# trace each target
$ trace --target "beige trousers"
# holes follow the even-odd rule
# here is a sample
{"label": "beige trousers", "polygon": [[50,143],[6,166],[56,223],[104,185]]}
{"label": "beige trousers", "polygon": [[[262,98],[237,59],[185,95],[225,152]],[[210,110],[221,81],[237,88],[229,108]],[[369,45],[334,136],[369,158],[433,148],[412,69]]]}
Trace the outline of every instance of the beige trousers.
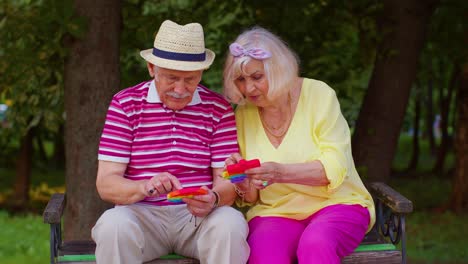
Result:
{"label": "beige trousers", "polygon": [[117,264],[137,264],[152,260],[170,253],[174,253],[188,257],[199,259],[202,264],[223,264],[246,263],[249,256],[250,250],[246,240],[248,233],[248,226],[242,214],[233,208],[227,206],[219,207],[204,218],[192,217],[185,205],[163,206],[156,206],[133,204],[135,205],[117,206],[104,212],[92,230],[92,237],[96,244],[96,260],[98,264],[108,263]]}

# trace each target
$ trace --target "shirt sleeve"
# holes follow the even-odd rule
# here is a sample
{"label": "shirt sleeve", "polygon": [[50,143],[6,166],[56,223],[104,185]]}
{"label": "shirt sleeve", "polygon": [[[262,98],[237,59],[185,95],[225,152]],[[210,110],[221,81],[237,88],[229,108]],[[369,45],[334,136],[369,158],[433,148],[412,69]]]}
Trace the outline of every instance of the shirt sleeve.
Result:
{"label": "shirt sleeve", "polygon": [[320,152],[319,160],[324,167],[327,177],[329,181],[328,190],[332,191],[340,186],[351,171],[354,163],[352,158],[349,127],[344,117],[341,112],[339,103],[335,93],[330,87],[327,92],[320,100],[319,106],[317,110],[317,120],[316,131],[318,139]]}
{"label": "shirt sleeve", "polygon": [[221,113],[219,120],[215,126],[211,145],[211,167],[215,168],[219,168],[224,167],[225,161],[232,153],[240,152],[239,151],[237,140],[236,126],[234,113],[231,106],[226,102],[226,106]]}
{"label": "shirt sleeve", "polygon": [[133,131],[131,126],[129,117],[116,97],[114,96],[109,106],[103,130],[100,141],[98,153],[98,160],[118,162],[121,163],[128,163],[130,159],[131,147],[132,145]]}

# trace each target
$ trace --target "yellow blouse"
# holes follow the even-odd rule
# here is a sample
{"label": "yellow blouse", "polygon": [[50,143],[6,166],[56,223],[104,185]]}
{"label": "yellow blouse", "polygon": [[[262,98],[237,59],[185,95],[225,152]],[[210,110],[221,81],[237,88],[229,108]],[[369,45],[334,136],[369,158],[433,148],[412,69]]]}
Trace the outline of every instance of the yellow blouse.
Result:
{"label": "yellow blouse", "polygon": [[260,191],[259,200],[247,211],[247,221],[257,216],[280,216],[300,220],[304,219],[319,210],[327,206],[337,204],[359,204],[368,208],[371,216],[369,231],[375,221],[375,210],[372,198],[364,186],[355,168],[351,152],[350,133],[348,125],[340,110],[340,106],[334,90],[323,82],[305,78],[302,87],[296,111],[289,128],[281,144],[276,148],[271,144],[262,126],[257,108],[253,104],[239,105],[236,110],[236,119],[240,149],[242,156],[246,159],[259,158],[261,162],[298,163],[320,160],[323,165],[330,184],[326,186],[311,186],[296,184],[285,184],[275,183]]}

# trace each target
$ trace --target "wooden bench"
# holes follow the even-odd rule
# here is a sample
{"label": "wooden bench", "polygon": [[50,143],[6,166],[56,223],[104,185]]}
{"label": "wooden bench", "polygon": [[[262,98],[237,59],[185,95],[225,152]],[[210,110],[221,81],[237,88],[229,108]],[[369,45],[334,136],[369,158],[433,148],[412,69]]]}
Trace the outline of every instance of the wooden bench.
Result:
{"label": "wooden bench", "polygon": [[[375,200],[377,220],[375,226],[366,236],[359,247],[350,255],[344,258],[342,262],[347,264],[364,263],[392,264],[395,263],[406,263],[406,245],[405,216],[413,210],[412,202],[385,184],[380,182],[370,183],[368,187]],[[65,194],[53,194],[45,209],[43,214],[44,222],[50,224],[50,264],[65,263],[69,264],[78,263],[95,263],[95,257],[94,255],[95,245],[93,241],[62,241],[61,220],[66,200]],[[162,258],[148,262],[145,264],[190,264],[199,263],[198,260],[187,258],[173,254],[162,257]],[[400,244],[400,250],[395,246]]]}

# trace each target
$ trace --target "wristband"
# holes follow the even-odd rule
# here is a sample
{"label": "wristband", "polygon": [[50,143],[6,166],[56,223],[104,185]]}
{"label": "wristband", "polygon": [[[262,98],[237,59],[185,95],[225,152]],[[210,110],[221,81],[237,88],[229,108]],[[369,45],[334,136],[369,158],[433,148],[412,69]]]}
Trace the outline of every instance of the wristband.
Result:
{"label": "wristband", "polygon": [[215,191],[213,191],[213,193],[215,196],[215,201],[212,207],[213,209],[218,207],[218,206],[220,199],[219,193]]}

